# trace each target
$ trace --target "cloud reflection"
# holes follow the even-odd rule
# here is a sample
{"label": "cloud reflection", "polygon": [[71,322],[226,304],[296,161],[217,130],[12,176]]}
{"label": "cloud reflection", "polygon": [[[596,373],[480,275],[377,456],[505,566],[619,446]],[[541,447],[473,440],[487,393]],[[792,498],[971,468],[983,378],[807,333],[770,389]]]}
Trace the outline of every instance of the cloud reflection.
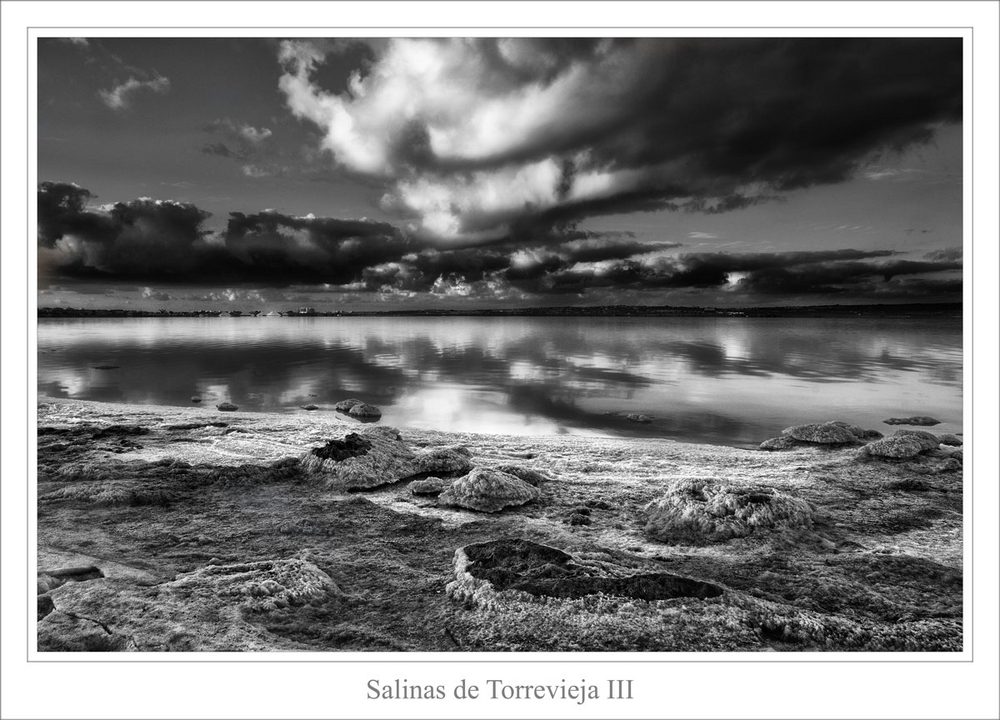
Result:
{"label": "cloud reflection", "polygon": [[[503,318],[383,318],[290,319],[238,318],[143,320],[46,320],[39,323],[39,391],[62,397],[189,406],[192,394],[217,403],[227,399],[248,410],[293,410],[309,402],[328,408],[350,395],[383,407],[384,422],[446,430],[539,434],[562,432],[649,435],[733,443],[759,441],[793,422],[845,418],[875,426],[881,418],[904,411],[929,412],[948,422],[961,423],[961,323],[943,324],[941,320],[874,321],[862,327],[852,320],[699,319]],[[654,423],[641,426],[623,419],[630,412],[652,415]],[[115,371],[94,371],[94,364],[118,364]]]}

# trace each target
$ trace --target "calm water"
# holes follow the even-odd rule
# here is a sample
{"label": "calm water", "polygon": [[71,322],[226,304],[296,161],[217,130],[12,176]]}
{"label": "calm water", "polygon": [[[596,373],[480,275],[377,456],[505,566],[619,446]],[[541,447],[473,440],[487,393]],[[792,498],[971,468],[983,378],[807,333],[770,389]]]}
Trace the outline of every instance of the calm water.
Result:
{"label": "calm water", "polygon": [[[243,318],[87,319],[42,319],[38,327],[38,390],[52,396],[118,402],[191,406],[191,395],[202,396],[204,407],[231,400],[243,409],[296,412],[311,402],[331,412],[336,401],[354,396],[383,408],[383,424],[446,430],[532,434],[648,435],[732,445],[755,445],[791,424],[840,419],[887,431],[886,417],[930,414],[943,422],[934,432],[962,431],[962,319],[943,319],[548,318]],[[653,416],[653,423],[644,426],[623,419],[627,412]]]}

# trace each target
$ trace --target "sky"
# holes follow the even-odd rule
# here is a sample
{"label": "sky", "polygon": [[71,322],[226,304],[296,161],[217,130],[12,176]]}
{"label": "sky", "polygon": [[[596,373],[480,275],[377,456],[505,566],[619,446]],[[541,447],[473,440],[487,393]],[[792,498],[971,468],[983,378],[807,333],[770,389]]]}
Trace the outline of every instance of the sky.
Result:
{"label": "sky", "polygon": [[962,40],[953,38],[393,38],[365,39],[163,38],[47,38],[38,40],[38,306],[154,309],[347,310],[635,304],[734,307],[745,306],[959,301],[962,294]]}

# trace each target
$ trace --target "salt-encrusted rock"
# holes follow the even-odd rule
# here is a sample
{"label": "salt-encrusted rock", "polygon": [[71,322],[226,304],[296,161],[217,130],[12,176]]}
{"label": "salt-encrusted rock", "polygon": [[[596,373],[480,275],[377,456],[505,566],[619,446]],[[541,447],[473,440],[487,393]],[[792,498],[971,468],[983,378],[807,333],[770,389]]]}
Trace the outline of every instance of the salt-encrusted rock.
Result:
{"label": "salt-encrusted rock", "polygon": [[954,434],[943,434],[937,436],[937,439],[940,444],[954,447],[961,447],[963,444],[963,439]]}
{"label": "salt-encrusted rock", "polygon": [[238,406],[232,403],[228,402],[223,402],[216,406],[219,411],[223,411],[230,412],[238,410]]}
{"label": "salt-encrusted rock", "polygon": [[849,431],[859,440],[866,441],[883,438],[883,434],[877,430],[869,429],[865,429],[859,426],[841,421],[831,421],[825,424],[831,424],[839,426]]}
{"label": "salt-encrusted rock", "polygon": [[647,516],[645,534],[655,540],[671,543],[703,544],[724,541],[763,530],[806,528],[812,524],[813,510],[807,502],[765,486],[741,487],[696,480],[676,480],[661,498],[646,506]]}
{"label": "salt-encrusted rock", "polygon": [[496,467],[497,470],[514,476],[533,486],[538,487],[544,482],[549,481],[549,478],[543,474],[533,469],[517,465],[509,464],[504,464]]}
{"label": "salt-encrusted rock", "polygon": [[318,405],[312,404],[309,404],[301,407],[303,410],[312,411],[318,410],[320,409]]}
{"label": "salt-encrusted rock", "polygon": [[359,403],[352,406],[349,410],[347,414],[352,417],[365,421],[372,421],[377,420],[382,417],[382,412],[378,407],[364,403]]}
{"label": "salt-encrusted rock", "polygon": [[857,437],[851,432],[838,424],[830,422],[830,423],[800,425],[787,428],[782,433],[800,441],[818,444],[835,445],[850,444],[857,441]]}
{"label": "salt-encrusted rock", "polygon": [[652,418],[644,414],[630,413],[625,416],[627,420],[637,423],[644,424],[648,424],[652,422]]}
{"label": "salt-encrusted rock", "polygon": [[137,650],[135,643],[129,637],[111,632],[101,622],[89,618],[62,612],[54,608],[44,614],[37,624],[37,647],[40,652],[128,652]]}
{"label": "salt-encrusted rock", "polygon": [[863,457],[869,457],[893,459],[907,459],[917,456],[923,449],[921,442],[916,438],[909,436],[894,436],[896,435],[871,442],[859,449],[858,454]]}
{"label": "salt-encrusted rock", "polygon": [[416,458],[416,474],[425,473],[433,473],[453,477],[463,475],[469,472],[473,467],[468,449],[463,447],[454,446],[431,449],[418,454]]}
{"label": "salt-encrusted rock", "polygon": [[349,490],[367,489],[415,477],[431,475],[453,475],[468,471],[472,467],[467,450],[455,447],[433,448],[417,454],[404,442],[396,429],[389,427],[371,427],[359,433],[351,433],[340,439],[331,440],[325,445],[311,450],[301,456],[298,462],[304,473],[322,476],[326,487],[338,487]]}
{"label": "salt-encrusted rock", "polygon": [[292,648],[246,618],[275,613],[290,613],[303,606],[337,600],[342,594],[330,575],[302,556],[225,564],[210,564],[152,587],[143,587],[129,580],[105,578],[91,582],[69,584],[52,591],[55,608],[37,623],[38,647],[40,651],[134,650],[259,651],[283,646]]}
{"label": "salt-encrusted rock", "polygon": [[370,488],[398,481],[418,473],[416,456],[402,440],[395,429],[386,427],[369,428],[361,433],[350,433],[343,438],[329,441],[325,446],[308,451],[298,459],[304,472],[322,476],[327,487],[339,486],[349,490]]}
{"label": "salt-encrusted rock", "polygon": [[39,570],[37,574],[37,590],[39,594],[48,592],[69,582],[83,582],[104,577],[104,573],[96,566],[81,566],[67,568]]}
{"label": "salt-encrusted rock", "polygon": [[364,403],[360,399],[353,398],[348,399],[337,402],[334,407],[336,411],[343,412],[345,413],[355,406]]}
{"label": "salt-encrusted rock", "polygon": [[450,485],[451,481],[435,477],[431,477],[423,479],[416,480],[410,483],[409,488],[412,495],[417,496],[438,496]]}
{"label": "salt-encrusted rock", "polygon": [[920,443],[922,451],[927,451],[936,450],[940,444],[938,438],[933,434],[925,431],[915,430],[904,430],[896,430],[891,437],[910,437],[915,439]]}
{"label": "salt-encrusted rock", "polygon": [[497,512],[507,507],[522,505],[538,498],[540,494],[536,488],[513,475],[487,468],[476,468],[468,474],[454,481],[437,499],[440,505],[461,507],[483,512]]}
{"label": "salt-encrusted rock", "polygon": [[894,425],[930,426],[940,424],[940,421],[928,416],[911,416],[913,417],[901,418],[889,418],[883,421],[885,424]]}
{"label": "salt-encrusted rock", "polygon": [[171,589],[191,590],[197,593],[210,591],[219,598],[228,598],[249,610],[269,610],[289,606],[300,606],[329,593],[340,594],[340,590],[329,575],[314,564],[299,558],[290,558],[221,565],[207,565],[189,573],[183,574],[169,584]]}
{"label": "salt-encrusted rock", "polygon": [[807,445],[807,443],[797,440],[788,435],[782,435],[782,436],[771,438],[762,442],[759,446],[759,449],[767,451],[783,451]]}
{"label": "salt-encrusted rock", "polygon": [[556,548],[522,539],[506,538],[464,546],[457,550],[454,557],[455,579],[445,587],[447,594],[457,600],[488,606],[499,592],[524,593],[521,597],[531,600],[528,596],[573,599],[599,594],[653,601],[681,597],[708,598],[722,596],[723,590],[719,586],[664,572],[643,573],[609,562],[593,562],[575,557]]}
{"label": "salt-encrusted rock", "polygon": [[49,614],[54,610],[54,604],[50,595],[44,594],[39,594],[37,597],[37,614],[36,621],[40,620]]}
{"label": "salt-encrusted rock", "polygon": [[828,421],[825,425],[835,425],[843,428],[847,430],[858,439],[865,439],[866,431],[859,426],[841,421]]}

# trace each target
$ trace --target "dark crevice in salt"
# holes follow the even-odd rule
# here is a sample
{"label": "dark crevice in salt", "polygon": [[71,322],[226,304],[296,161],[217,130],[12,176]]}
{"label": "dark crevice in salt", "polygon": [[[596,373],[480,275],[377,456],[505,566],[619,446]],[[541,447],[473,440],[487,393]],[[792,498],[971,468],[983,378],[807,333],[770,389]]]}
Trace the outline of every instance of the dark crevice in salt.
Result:
{"label": "dark crevice in salt", "polygon": [[572,599],[600,593],[651,601],[683,597],[707,598],[720,596],[724,591],[719,586],[667,573],[651,573],[620,577],[587,574],[594,571],[574,562],[572,556],[557,549],[524,540],[506,539],[471,545],[465,548],[466,555],[472,562],[468,570],[473,576],[490,582],[498,590],[519,590],[533,595]]}
{"label": "dark crevice in salt", "polygon": [[331,440],[324,447],[312,449],[312,453],[316,456],[325,460],[329,459],[338,462],[354,457],[364,456],[372,449],[372,443],[367,439],[362,437],[355,433],[350,433],[342,440]]}

